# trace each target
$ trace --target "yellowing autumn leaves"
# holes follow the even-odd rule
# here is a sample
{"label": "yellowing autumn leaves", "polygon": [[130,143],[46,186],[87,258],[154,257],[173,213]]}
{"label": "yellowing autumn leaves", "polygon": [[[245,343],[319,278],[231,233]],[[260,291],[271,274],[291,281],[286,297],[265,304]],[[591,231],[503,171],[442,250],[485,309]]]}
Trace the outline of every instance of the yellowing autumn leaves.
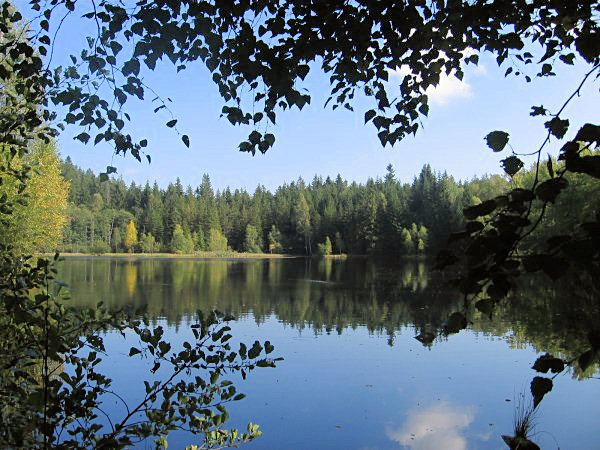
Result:
{"label": "yellowing autumn leaves", "polygon": [[66,223],[66,213],[69,184],[61,175],[60,166],[60,161],[54,142],[35,141],[32,145],[29,153],[21,161],[16,158],[10,163],[14,166],[25,162],[33,168],[30,173],[31,177],[24,192],[19,194],[13,179],[9,177],[3,177],[5,182],[0,187],[0,196],[6,194],[8,200],[14,203],[20,199],[25,200],[25,204],[15,204],[15,208],[12,214],[7,216],[5,224],[0,225],[0,242],[11,245],[22,252],[29,253],[53,251],[57,249],[61,241]]}

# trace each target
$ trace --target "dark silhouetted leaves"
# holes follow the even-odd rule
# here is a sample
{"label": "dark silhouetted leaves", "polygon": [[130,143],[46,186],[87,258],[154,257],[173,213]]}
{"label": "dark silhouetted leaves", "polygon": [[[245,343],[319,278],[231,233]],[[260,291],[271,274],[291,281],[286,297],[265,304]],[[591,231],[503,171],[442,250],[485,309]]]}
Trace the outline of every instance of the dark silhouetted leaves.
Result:
{"label": "dark silhouetted leaves", "polygon": [[558,117],[554,117],[554,118],[546,122],[545,126],[549,131],[552,135],[559,139],[563,138],[568,130],[569,124],[569,120],[563,120]]}
{"label": "dark silhouetted leaves", "polygon": [[532,367],[535,370],[539,372],[546,373],[550,371],[553,373],[559,373],[563,371],[565,366],[564,361],[561,359],[553,357],[549,354],[545,354],[537,359]]}
{"label": "dark silhouetted leaves", "polygon": [[534,402],[534,407],[537,407],[543,398],[545,394],[551,391],[553,386],[552,380],[547,378],[541,377],[535,377],[532,381],[530,387]]}
{"label": "dark silhouetted leaves", "polygon": [[74,137],[76,138],[75,139],[79,140],[84,143],[86,143],[89,141],[90,137],[89,133],[83,132]]}
{"label": "dark silhouetted leaves", "polygon": [[535,190],[535,195],[541,200],[545,202],[550,202],[554,203],[559,193],[568,186],[568,181],[564,178],[553,178],[540,183]]}
{"label": "dark silhouetted leaves", "polygon": [[495,152],[499,152],[503,150],[508,142],[509,138],[509,134],[503,131],[493,131],[488,134],[485,138],[489,147]]}
{"label": "dark silhouetted leaves", "polygon": [[531,111],[530,114],[532,116],[547,115],[548,112],[547,109],[542,106],[533,106]]}
{"label": "dark silhouetted leaves", "polygon": [[376,116],[376,111],[374,110],[370,110],[365,113],[364,118],[365,123],[369,122],[372,119]]}
{"label": "dark silhouetted leaves", "polygon": [[586,30],[585,32],[577,37],[575,41],[576,48],[580,55],[589,63],[597,63],[600,53],[600,33],[594,31]]}
{"label": "dark silhouetted leaves", "polygon": [[511,156],[501,161],[504,170],[508,175],[513,176],[523,167],[524,163],[517,156]]}
{"label": "dark silhouetted leaves", "polygon": [[467,322],[466,318],[463,313],[457,312],[453,312],[448,318],[443,328],[444,329],[444,333],[449,334],[457,333],[461,330],[467,328]]}
{"label": "dark silhouetted leaves", "polygon": [[534,195],[533,190],[520,188],[516,188],[510,191],[509,195],[512,201],[520,203],[526,202],[530,201],[534,199]]}
{"label": "dark silhouetted leaves", "polygon": [[555,256],[540,254],[537,255],[529,255],[524,257],[522,261],[523,262],[523,266],[526,272],[531,272],[542,271],[554,281],[564,275],[569,265],[568,261],[563,258]]}
{"label": "dark silhouetted leaves", "polygon": [[589,143],[595,143],[600,146],[600,126],[588,123],[583,126],[578,132],[574,140]]}
{"label": "dark silhouetted leaves", "polygon": [[496,209],[497,205],[495,200],[491,199],[483,202],[477,205],[464,209],[463,212],[465,217],[470,220],[476,219],[476,218],[487,215],[491,213]]}

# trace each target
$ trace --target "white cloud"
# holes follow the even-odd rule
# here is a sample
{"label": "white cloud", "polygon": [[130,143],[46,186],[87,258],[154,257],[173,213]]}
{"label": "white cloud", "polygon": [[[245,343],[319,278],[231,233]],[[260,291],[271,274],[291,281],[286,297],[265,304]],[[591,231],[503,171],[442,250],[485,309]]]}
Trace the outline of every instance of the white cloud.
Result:
{"label": "white cloud", "polygon": [[440,77],[440,81],[438,85],[434,87],[429,87],[426,91],[430,101],[439,105],[446,106],[451,99],[460,98],[467,98],[472,96],[472,89],[470,84],[466,82],[464,78],[460,80],[453,75],[448,76],[444,74]]}
{"label": "white cloud", "polygon": [[[437,86],[428,88],[426,92],[431,102],[438,105],[445,106],[453,99],[468,98],[474,94],[471,86],[464,77],[461,81],[453,75],[441,74],[440,81]],[[466,73],[475,76],[484,76],[488,73],[486,67],[481,63],[476,66],[469,65],[464,69]],[[388,71],[390,78],[402,79],[407,75],[411,73],[409,66],[404,65],[396,69]],[[468,56],[467,52],[464,54]]]}
{"label": "white cloud", "polygon": [[469,407],[463,408],[453,407],[446,404],[441,404],[409,413],[407,421],[400,429],[386,429],[386,434],[388,438],[412,450],[433,450],[443,448],[447,450],[465,450],[467,446],[466,438],[460,433],[473,422],[474,418],[473,408]]}
{"label": "white cloud", "polygon": [[487,74],[487,69],[483,63],[479,63],[474,69],[472,69],[473,74],[477,76],[482,76]]}

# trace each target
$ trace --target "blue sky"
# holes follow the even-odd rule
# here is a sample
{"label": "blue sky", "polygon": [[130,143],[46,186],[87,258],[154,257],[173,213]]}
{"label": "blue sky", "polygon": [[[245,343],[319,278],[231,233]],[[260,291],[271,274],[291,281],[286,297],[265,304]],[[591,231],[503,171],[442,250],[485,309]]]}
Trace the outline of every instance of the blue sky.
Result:
{"label": "blue sky", "polygon": [[[145,81],[163,96],[173,99],[171,107],[181,132],[189,135],[192,145],[187,149],[176,132],[164,126],[170,115],[152,113],[151,94],[145,102],[127,102],[136,136],[148,138],[152,164],[140,163],[131,157],[113,157],[109,146],[84,145],[72,139],[82,130],[70,128],[59,137],[59,146],[62,157],[70,156],[76,165],[99,172],[113,164],[125,182],[143,183],[156,180],[162,187],[179,177],[184,185],[198,186],[204,173],[208,173],[215,188],[222,189],[227,186],[252,190],[260,183],[272,190],[283,183],[295,180],[300,176],[310,181],[315,174],[335,177],[339,172],[346,180],[364,182],[370,177],[384,176],[387,164],[393,163],[398,179],[409,183],[425,163],[463,180],[486,173],[502,173],[499,160],[508,155],[494,153],[485,146],[484,136],[490,131],[498,129],[510,132],[510,143],[517,152],[530,152],[538,148],[546,135],[542,118],[529,117],[530,106],[543,105],[552,111],[557,110],[578,85],[588,66],[582,64],[567,68],[559,63],[556,77],[537,79],[528,84],[521,78],[503,76],[505,68],[499,69],[493,59],[482,57],[479,67],[469,66],[462,83],[453,78],[446,79],[432,92],[429,117],[424,120],[424,128],[393,147],[382,148],[373,125],[364,125],[363,116],[367,105],[359,102],[355,111],[323,109],[328,90],[327,78],[316,70],[308,76],[306,84],[312,95],[312,104],[300,111],[295,110],[278,113],[278,123],[273,132],[276,136],[276,145],[263,156],[238,152],[237,145],[248,135],[249,128],[231,126],[225,118],[219,118],[223,104],[207,69],[199,63],[178,74],[168,61],[158,65],[156,71],[145,74]],[[574,100],[565,113],[571,121],[570,137],[584,122],[595,120],[592,114],[597,113],[598,85],[590,81],[581,97]],[[66,61],[67,55],[85,45],[84,36],[90,23],[75,20],[61,31],[57,40],[56,61]],[[555,143],[547,149],[556,155],[560,145]],[[400,82],[400,77],[391,77],[391,83]],[[536,74],[532,66],[529,75]]]}

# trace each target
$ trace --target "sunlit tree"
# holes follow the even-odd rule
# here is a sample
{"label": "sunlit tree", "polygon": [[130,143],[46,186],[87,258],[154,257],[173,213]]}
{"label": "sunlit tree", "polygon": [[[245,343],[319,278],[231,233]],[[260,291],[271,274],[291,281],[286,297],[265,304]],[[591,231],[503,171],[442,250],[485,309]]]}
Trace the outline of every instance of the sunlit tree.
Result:
{"label": "sunlit tree", "polygon": [[123,244],[128,252],[133,252],[138,242],[137,230],[134,222],[130,221],[126,226],[125,235],[123,240]]}
{"label": "sunlit tree", "polygon": [[20,192],[11,178],[2,176],[2,168],[6,167],[6,162],[0,170],[3,182],[0,186],[0,194],[16,204],[13,212],[2,227],[0,235],[0,241],[6,244],[11,244],[25,252],[53,251],[57,249],[62,240],[64,228],[67,222],[67,202],[69,183],[61,176],[60,162],[54,141],[46,143],[38,140],[33,143],[29,154],[20,159],[13,159],[12,165],[28,164],[32,166],[31,176],[24,191]]}

